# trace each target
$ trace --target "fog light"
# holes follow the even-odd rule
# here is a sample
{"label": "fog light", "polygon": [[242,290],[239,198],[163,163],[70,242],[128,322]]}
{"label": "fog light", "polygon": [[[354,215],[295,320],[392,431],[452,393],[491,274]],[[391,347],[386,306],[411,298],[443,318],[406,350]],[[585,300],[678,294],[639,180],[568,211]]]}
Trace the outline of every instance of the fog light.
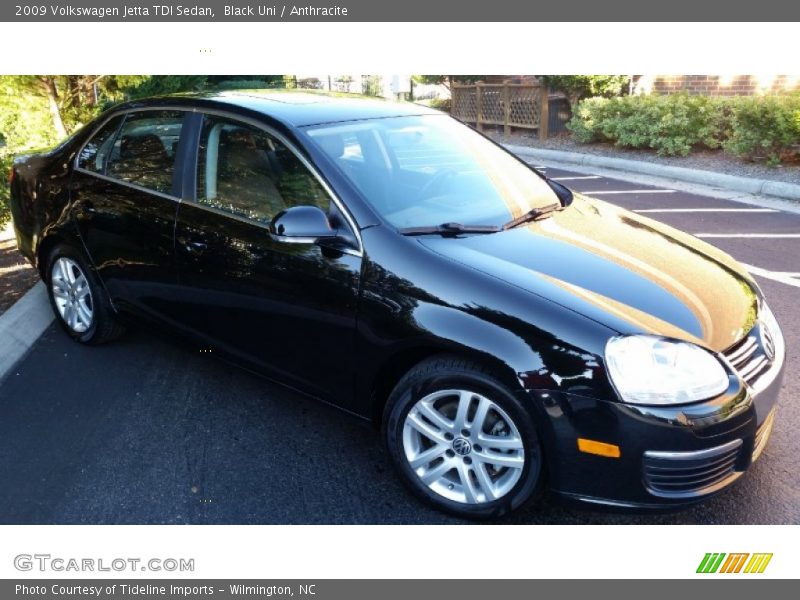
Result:
{"label": "fog light", "polygon": [[578,438],[578,449],[582,452],[612,458],[619,458],[621,455],[620,447],[616,445],[583,438]]}

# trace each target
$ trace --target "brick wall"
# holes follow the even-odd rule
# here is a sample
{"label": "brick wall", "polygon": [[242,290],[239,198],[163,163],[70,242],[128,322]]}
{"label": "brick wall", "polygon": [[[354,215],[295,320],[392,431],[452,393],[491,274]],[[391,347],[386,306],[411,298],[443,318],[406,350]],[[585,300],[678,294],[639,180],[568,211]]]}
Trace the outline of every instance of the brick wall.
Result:
{"label": "brick wall", "polygon": [[637,80],[636,89],[644,93],[669,94],[683,92],[693,95],[726,96],[752,95],[765,93],[778,94],[790,91],[800,91],[800,76],[789,76],[785,75],[771,76],[737,75],[643,75]]}

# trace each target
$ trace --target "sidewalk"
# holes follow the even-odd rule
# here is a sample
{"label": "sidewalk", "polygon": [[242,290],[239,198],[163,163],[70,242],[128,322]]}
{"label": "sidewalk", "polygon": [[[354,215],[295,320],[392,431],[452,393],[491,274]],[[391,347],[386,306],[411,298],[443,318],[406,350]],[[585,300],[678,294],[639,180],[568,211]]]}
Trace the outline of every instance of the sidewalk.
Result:
{"label": "sidewalk", "polygon": [[606,169],[618,172],[621,179],[627,174],[637,174],[701,185],[733,192],[800,202],[800,183],[739,176],[710,171],[615,157],[598,154],[546,149],[507,143],[503,145],[509,150],[527,159],[532,159],[546,163],[556,163],[578,170]]}

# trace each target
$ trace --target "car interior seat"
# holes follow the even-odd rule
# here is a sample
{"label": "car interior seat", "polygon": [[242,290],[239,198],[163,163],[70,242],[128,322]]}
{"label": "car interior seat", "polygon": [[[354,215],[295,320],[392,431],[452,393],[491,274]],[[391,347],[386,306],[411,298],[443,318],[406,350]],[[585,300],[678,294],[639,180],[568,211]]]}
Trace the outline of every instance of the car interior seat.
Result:
{"label": "car interior seat", "polygon": [[161,140],[155,133],[122,136],[120,142],[119,159],[109,164],[109,172],[122,179],[162,192],[170,192],[172,182],[172,162]]}

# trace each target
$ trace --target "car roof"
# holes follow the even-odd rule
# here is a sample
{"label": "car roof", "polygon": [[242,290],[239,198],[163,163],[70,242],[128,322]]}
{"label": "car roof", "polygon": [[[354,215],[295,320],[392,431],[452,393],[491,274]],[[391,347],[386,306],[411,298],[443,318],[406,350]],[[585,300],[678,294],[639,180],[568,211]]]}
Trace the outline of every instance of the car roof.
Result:
{"label": "car roof", "polygon": [[209,93],[184,94],[141,100],[134,103],[139,106],[179,104],[222,109],[229,108],[239,108],[263,114],[295,127],[366,119],[435,114],[443,114],[439,111],[409,102],[400,102],[359,95],[303,90],[237,90]]}

